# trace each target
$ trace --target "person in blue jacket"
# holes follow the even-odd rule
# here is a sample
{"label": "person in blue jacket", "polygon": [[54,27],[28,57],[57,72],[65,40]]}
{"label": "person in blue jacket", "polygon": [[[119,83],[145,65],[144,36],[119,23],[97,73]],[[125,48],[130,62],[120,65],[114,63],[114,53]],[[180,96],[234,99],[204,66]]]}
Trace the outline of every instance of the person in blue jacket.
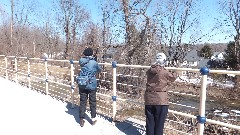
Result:
{"label": "person in blue jacket", "polygon": [[79,114],[80,116],[80,126],[83,127],[85,122],[84,118],[85,120],[86,105],[88,97],[89,97],[90,110],[91,112],[92,125],[95,125],[97,121],[96,118],[96,91],[97,85],[96,74],[101,71],[101,69],[98,63],[96,62],[94,57],[93,56],[93,49],[91,48],[86,48],[83,53],[84,56],[80,58],[79,63],[81,67],[80,75],[85,73],[89,74],[90,83],[87,86],[83,87],[79,86],[80,102]]}

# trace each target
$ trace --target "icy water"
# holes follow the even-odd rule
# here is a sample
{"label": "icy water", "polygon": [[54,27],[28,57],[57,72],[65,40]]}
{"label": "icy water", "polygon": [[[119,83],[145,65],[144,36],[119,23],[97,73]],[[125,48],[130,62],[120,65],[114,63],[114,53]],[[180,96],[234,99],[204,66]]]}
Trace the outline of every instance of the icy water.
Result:
{"label": "icy water", "polygon": [[[223,99],[211,98],[207,97],[206,102],[206,111],[210,111],[214,109],[225,108],[232,109],[232,110],[236,109],[240,109],[240,100],[231,100]],[[180,100],[178,103],[199,108],[200,104],[200,100],[199,97],[193,98],[188,98],[184,97],[186,98]]]}

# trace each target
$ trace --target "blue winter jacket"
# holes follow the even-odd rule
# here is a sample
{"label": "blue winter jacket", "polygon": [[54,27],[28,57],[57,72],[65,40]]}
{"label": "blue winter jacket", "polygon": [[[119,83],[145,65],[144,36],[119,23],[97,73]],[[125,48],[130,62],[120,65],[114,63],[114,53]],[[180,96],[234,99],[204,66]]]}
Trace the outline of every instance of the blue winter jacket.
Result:
{"label": "blue winter jacket", "polygon": [[90,73],[90,82],[85,88],[85,89],[90,90],[96,90],[97,86],[96,73],[101,71],[101,69],[99,65],[94,59],[94,57],[90,56],[85,56],[81,58],[80,57],[79,63],[81,67],[80,76],[85,73],[89,73],[88,74]]}

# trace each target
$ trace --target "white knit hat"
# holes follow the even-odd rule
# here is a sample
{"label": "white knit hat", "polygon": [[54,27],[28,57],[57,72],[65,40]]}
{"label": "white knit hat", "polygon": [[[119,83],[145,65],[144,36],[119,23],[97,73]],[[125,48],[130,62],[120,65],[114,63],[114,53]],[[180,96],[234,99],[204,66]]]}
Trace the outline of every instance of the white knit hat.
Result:
{"label": "white knit hat", "polygon": [[156,59],[155,64],[160,64],[158,65],[164,66],[166,63],[166,55],[163,53],[157,53],[156,55]]}

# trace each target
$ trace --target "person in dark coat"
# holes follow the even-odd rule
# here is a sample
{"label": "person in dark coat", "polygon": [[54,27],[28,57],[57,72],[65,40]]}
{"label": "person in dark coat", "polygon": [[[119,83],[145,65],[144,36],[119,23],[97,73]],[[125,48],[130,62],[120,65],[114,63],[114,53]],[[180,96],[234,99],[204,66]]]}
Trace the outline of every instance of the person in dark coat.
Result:
{"label": "person in dark coat", "polygon": [[163,132],[165,120],[167,116],[169,104],[169,98],[167,92],[166,86],[170,83],[175,81],[177,77],[177,75],[175,72],[171,72],[164,68],[164,67],[166,63],[166,55],[163,53],[158,53],[156,56],[156,60],[155,62],[146,73],[147,77],[146,89],[144,97],[145,103],[146,126],[146,134],[149,135],[163,135]]}
{"label": "person in dark coat", "polygon": [[96,118],[96,91],[97,85],[96,74],[101,71],[101,69],[98,63],[96,62],[94,57],[93,56],[93,52],[92,48],[86,48],[83,53],[84,56],[80,58],[79,63],[81,67],[80,75],[81,77],[81,74],[85,74],[85,73],[89,74],[90,81],[89,81],[90,83],[86,86],[85,87],[79,86],[80,102],[79,116],[80,118],[80,126],[83,127],[85,122],[84,118],[85,120],[86,105],[88,97],[89,97],[90,110],[91,112],[92,125],[95,125],[97,121]]}

